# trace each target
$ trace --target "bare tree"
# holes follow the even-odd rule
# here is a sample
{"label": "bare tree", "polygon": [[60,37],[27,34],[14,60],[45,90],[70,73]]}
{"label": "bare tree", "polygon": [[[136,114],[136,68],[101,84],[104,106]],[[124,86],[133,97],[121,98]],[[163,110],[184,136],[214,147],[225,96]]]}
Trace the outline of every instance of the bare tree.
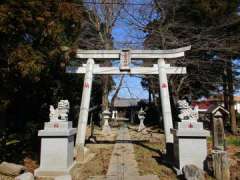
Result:
{"label": "bare tree", "polygon": [[114,106],[114,103],[118,95],[123,83],[124,77],[124,73],[123,76],[122,74],[118,85],[112,97],[111,102],[111,108],[115,107]]}
{"label": "bare tree", "polygon": [[[95,27],[96,28],[102,44],[104,49],[113,49],[113,45],[112,32],[114,26],[117,20],[118,19],[122,9],[124,7],[126,0],[91,0],[86,3],[86,5],[89,9],[88,14],[90,21]],[[103,90],[102,99],[102,105],[103,109],[109,108],[108,107],[108,97],[111,79],[108,75],[104,75],[102,76],[101,76],[103,87],[102,85]],[[108,66],[111,65],[111,62],[105,60],[103,63],[104,66]]]}

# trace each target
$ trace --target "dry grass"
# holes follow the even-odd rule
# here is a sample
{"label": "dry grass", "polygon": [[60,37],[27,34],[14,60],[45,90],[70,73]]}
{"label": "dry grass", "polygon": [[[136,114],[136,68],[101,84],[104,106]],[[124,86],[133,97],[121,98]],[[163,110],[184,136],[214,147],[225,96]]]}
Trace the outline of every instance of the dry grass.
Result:
{"label": "dry grass", "polygon": [[75,168],[73,170],[71,174],[72,174],[73,180],[85,180],[89,178],[91,176],[99,176],[106,175],[107,170],[110,159],[112,153],[113,145],[105,145],[105,147],[104,147],[96,145],[94,146],[95,147],[91,146],[91,152],[93,152],[95,153],[95,157],[90,161],[85,164],[77,164]]}
{"label": "dry grass", "polygon": [[134,147],[136,159],[137,160],[140,174],[141,175],[153,174],[158,175],[158,177],[162,180],[177,179],[176,175],[171,168],[168,167],[160,162],[160,156],[158,150],[161,149],[161,144],[151,143],[144,143],[140,145],[135,144]]}
{"label": "dry grass", "polygon": [[[240,173],[239,169],[240,165],[240,148],[239,144],[240,142],[240,138],[239,136],[227,135],[226,138],[226,150],[228,154],[229,160],[230,170],[230,174],[231,180],[239,180],[240,178]],[[209,154],[211,154],[212,148],[212,141],[211,137],[209,138],[208,139],[208,150]],[[210,177],[209,178],[210,180]]]}
{"label": "dry grass", "polygon": [[134,145],[135,156],[137,163],[138,161],[138,166],[140,175],[144,175],[151,174],[157,175],[161,180],[172,180],[177,179],[176,175],[173,170],[161,162],[161,152],[165,147],[164,139],[164,135],[159,133],[160,130],[156,128],[149,128],[147,129],[143,132],[137,132],[135,127],[131,126],[133,127],[130,127],[130,134],[132,139],[135,144]]}
{"label": "dry grass", "polygon": [[97,128],[95,128],[95,134],[99,143],[95,144],[87,144],[87,146],[91,152],[95,154],[94,158],[88,162],[84,164],[77,164],[75,168],[73,170],[71,174],[72,174],[73,180],[85,180],[89,178],[91,176],[101,176],[106,175],[111,156],[113,150],[114,144],[116,137],[116,133],[117,129],[115,128],[112,129],[112,135],[107,135],[107,136],[102,134],[101,129]]}
{"label": "dry grass", "polygon": [[14,177],[7,176],[3,175],[0,175],[0,180],[14,180]]}

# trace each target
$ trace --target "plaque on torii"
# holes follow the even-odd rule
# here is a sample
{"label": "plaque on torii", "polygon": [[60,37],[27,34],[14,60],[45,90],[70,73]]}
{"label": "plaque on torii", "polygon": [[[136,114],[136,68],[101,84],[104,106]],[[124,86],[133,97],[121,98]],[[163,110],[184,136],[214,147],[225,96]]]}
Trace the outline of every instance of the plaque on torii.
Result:
{"label": "plaque on torii", "polygon": [[[182,57],[185,55],[185,51],[190,50],[192,46],[190,46],[169,50],[102,50],[77,50],[76,54],[76,58],[83,59],[87,59],[87,63],[80,66],[68,66],[65,72],[70,73],[85,74],[81,103],[81,105],[78,123],[78,128],[76,142],[77,152],[81,152],[84,155],[85,150],[84,149],[85,139],[90,101],[91,92],[93,76],[95,74],[102,74],[100,75],[108,74],[112,75],[127,74],[131,75],[140,74],[144,75],[151,74],[159,74],[159,84],[160,88],[162,110],[167,152],[169,147],[173,144],[173,137],[169,130],[174,127],[173,126],[172,118],[168,84],[167,77],[168,74],[186,74],[186,67],[173,67],[165,63],[165,59],[170,59]],[[94,60],[115,60],[120,59],[120,67],[103,67],[98,64],[94,64]],[[152,67],[130,67],[131,61],[132,60],[154,61],[153,60],[157,60],[157,64],[153,64]]]}
{"label": "plaque on torii", "polygon": [[128,49],[124,50],[123,49],[121,53],[120,54],[120,68],[119,66],[120,71],[130,71],[131,57],[131,51]]}

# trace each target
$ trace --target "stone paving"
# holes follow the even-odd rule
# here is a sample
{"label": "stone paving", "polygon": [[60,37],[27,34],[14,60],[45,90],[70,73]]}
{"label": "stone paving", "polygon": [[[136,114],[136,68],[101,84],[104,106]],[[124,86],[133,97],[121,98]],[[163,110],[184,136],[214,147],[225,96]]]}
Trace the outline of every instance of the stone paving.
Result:
{"label": "stone paving", "polygon": [[132,145],[131,140],[127,127],[121,127],[118,132],[116,142],[111,158],[107,173],[105,176],[99,176],[91,177],[88,179],[95,180],[158,180],[159,178],[155,175],[151,175],[141,176],[139,175],[137,163],[135,159],[133,144]]}

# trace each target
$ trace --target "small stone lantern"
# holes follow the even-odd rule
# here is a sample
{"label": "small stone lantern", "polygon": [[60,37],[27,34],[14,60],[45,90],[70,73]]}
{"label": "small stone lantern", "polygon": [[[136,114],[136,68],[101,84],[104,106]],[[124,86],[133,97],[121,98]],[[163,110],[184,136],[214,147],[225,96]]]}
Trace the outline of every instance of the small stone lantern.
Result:
{"label": "small stone lantern", "polygon": [[139,132],[143,130],[145,128],[144,121],[146,113],[142,108],[141,108],[139,112],[138,113],[138,117],[140,121],[140,123],[138,129]]}
{"label": "small stone lantern", "polygon": [[109,120],[111,117],[111,112],[107,109],[103,111],[102,114],[102,115],[104,122],[103,126],[102,131],[104,134],[110,134],[111,133],[111,129],[109,125]]}

